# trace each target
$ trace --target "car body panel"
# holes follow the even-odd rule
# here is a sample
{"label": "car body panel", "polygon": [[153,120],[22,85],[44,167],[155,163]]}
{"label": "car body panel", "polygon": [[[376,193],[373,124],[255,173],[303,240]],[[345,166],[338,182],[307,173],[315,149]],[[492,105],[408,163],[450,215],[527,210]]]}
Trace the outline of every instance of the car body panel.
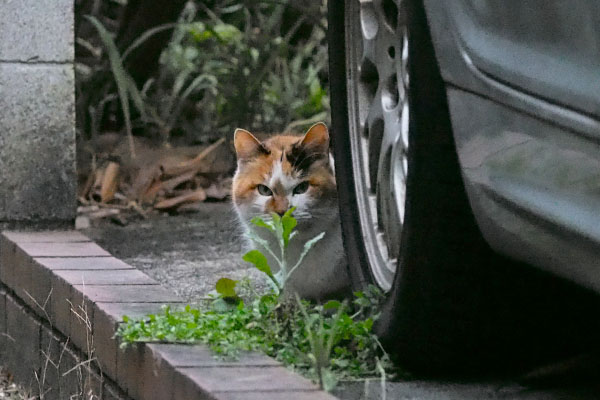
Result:
{"label": "car body panel", "polygon": [[[481,231],[490,245],[500,252],[572,280],[600,292],[600,203],[600,91],[598,42],[600,38],[600,28],[590,25],[590,18],[600,13],[600,4],[581,0],[571,2],[547,1],[512,2],[463,0],[448,2],[425,0],[427,16],[443,78],[448,84],[448,99],[455,140],[468,195]],[[544,20],[547,26],[532,27],[536,20]],[[493,22],[491,13],[502,14]]]}
{"label": "car body panel", "polygon": [[457,147],[469,197],[479,225],[486,240],[497,251],[538,266],[600,292],[599,256],[600,252],[600,177],[600,148],[551,124],[515,111],[479,96],[456,89],[449,89],[448,97]]}
{"label": "car body panel", "polygon": [[502,0],[455,0],[444,4],[444,8],[451,21],[453,35],[478,69],[496,79],[533,95],[590,115],[600,116],[600,81],[597,77],[600,66],[600,2],[588,0],[531,0],[506,2]]}

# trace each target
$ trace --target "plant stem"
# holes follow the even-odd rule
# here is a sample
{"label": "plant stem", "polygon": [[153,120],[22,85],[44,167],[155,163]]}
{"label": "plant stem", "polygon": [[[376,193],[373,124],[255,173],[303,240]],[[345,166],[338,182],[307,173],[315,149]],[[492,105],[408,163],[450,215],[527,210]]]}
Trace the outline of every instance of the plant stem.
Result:
{"label": "plant stem", "polygon": [[282,281],[280,289],[280,294],[284,290],[288,275],[287,274],[287,264],[285,247],[282,240],[281,242],[280,240],[281,257],[280,264],[280,268],[282,272],[281,277],[282,277]]}
{"label": "plant stem", "polygon": [[281,269],[282,263],[282,262],[279,257],[277,257],[274,253],[269,247],[262,245],[260,246],[262,247],[268,251],[269,253],[280,266]]}

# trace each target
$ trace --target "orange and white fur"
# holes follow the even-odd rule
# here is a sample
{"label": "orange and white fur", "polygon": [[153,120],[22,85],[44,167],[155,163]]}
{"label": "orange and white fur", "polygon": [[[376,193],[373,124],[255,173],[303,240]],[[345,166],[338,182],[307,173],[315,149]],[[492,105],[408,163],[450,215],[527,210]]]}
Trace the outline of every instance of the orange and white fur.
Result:
{"label": "orange and white fur", "polygon": [[[337,199],[336,183],[329,157],[329,136],[327,128],[323,123],[316,123],[304,136],[276,135],[262,142],[246,130],[236,129],[234,143],[238,161],[232,189],[233,202],[240,220],[246,230],[251,229],[269,242],[272,249],[278,249],[276,239],[262,229],[254,227],[250,222],[255,215],[269,221],[273,212],[281,215],[291,207],[297,207],[293,215],[298,220],[297,235],[290,241],[287,251],[289,264],[293,265],[300,255],[305,242],[325,231],[325,235],[310,251],[299,268],[292,275],[286,285],[302,297],[314,299],[323,299],[343,292],[349,285],[345,256],[342,244]],[[278,268],[275,260],[269,258],[268,252],[264,251],[272,269]]]}

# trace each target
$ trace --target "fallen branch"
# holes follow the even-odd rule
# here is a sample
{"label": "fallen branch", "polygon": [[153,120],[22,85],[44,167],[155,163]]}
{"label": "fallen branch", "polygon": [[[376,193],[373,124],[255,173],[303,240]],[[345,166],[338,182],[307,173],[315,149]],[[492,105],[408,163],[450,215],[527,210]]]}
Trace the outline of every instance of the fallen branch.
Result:
{"label": "fallen branch", "polygon": [[186,182],[193,179],[196,174],[194,170],[164,181],[155,181],[146,191],[141,198],[142,203],[152,203],[156,197],[161,191],[170,192],[176,187],[182,183]]}
{"label": "fallen branch", "polygon": [[203,202],[206,198],[206,192],[200,188],[195,191],[172,198],[161,201],[155,204],[154,208],[161,210],[171,209],[183,204],[197,202]]}

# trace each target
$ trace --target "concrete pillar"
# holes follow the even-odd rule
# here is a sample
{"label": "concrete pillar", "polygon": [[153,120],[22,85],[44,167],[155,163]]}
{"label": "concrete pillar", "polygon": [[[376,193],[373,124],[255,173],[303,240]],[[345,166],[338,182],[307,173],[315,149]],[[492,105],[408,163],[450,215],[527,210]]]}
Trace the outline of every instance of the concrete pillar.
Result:
{"label": "concrete pillar", "polygon": [[75,130],[74,108],[74,0],[0,0],[0,224],[9,222],[41,224],[69,223],[74,220],[76,209]]}

